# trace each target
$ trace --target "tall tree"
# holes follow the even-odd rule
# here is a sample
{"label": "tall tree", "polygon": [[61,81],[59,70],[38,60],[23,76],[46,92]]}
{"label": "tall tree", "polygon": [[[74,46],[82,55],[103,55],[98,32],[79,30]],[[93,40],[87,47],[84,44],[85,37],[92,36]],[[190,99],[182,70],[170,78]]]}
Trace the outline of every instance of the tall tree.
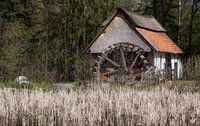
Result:
{"label": "tall tree", "polygon": [[198,3],[200,3],[200,0],[192,0],[191,8],[191,12],[189,24],[189,34],[188,32],[189,36],[188,42],[189,48],[189,55],[192,56],[192,37],[193,27],[194,17],[195,17],[197,13],[199,8]]}

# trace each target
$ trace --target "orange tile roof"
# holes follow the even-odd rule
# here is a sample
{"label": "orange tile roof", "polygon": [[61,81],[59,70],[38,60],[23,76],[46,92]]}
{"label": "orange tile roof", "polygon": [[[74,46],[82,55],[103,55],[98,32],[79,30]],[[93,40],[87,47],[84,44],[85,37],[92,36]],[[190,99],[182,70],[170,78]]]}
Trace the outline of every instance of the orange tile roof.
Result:
{"label": "orange tile roof", "polygon": [[178,54],[179,53],[183,53],[181,49],[169,38],[165,32],[156,32],[140,28],[136,28],[139,33],[158,51],[161,52],[165,52]]}

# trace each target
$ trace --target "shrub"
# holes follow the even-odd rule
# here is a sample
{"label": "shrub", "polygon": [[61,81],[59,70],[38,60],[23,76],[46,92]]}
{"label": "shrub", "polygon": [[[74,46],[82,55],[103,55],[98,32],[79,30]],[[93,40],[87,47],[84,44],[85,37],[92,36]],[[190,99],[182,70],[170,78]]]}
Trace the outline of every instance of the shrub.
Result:
{"label": "shrub", "polygon": [[200,82],[200,56],[194,56],[190,58],[189,57],[186,61],[185,59],[183,70],[183,78],[189,80],[195,80],[199,82]]}

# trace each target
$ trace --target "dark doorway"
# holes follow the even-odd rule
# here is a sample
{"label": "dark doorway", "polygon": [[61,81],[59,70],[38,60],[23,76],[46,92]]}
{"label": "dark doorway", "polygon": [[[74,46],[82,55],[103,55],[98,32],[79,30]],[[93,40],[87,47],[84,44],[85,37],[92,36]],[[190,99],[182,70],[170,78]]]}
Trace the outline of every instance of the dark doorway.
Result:
{"label": "dark doorway", "polygon": [[168,53],[166,54],[166,58],[165,69],[166,79],[172,80],[172,68],[171,61],[171,57],[170,53]]}

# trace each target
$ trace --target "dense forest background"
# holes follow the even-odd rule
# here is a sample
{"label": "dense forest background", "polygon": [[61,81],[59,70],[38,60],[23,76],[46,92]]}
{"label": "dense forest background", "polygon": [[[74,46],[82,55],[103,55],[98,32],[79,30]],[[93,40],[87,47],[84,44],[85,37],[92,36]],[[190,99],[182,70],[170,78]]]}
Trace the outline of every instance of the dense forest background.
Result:
{"label": "dense forest background", "polygon": [[183,49],[184,53],[181,58],[186,58],[191,56],[200,54],[200,11],[198,10],[200,7],[200,0],[1,0],[0,5],[0,79],[3,80],[13,79],[17,76],[22,75],[28,76],[29,78],[49,81],[70,81],[82,79],[87,77],[87,72],[82,72],[87,70],[86,64],[87,58],[83,53],[84,50],[92,40],[100,29],[103,21],[112,14],[116,7],[122,7],[128,10],[143,14],[153,15],[163,26],[167,31],[168,35]]}

